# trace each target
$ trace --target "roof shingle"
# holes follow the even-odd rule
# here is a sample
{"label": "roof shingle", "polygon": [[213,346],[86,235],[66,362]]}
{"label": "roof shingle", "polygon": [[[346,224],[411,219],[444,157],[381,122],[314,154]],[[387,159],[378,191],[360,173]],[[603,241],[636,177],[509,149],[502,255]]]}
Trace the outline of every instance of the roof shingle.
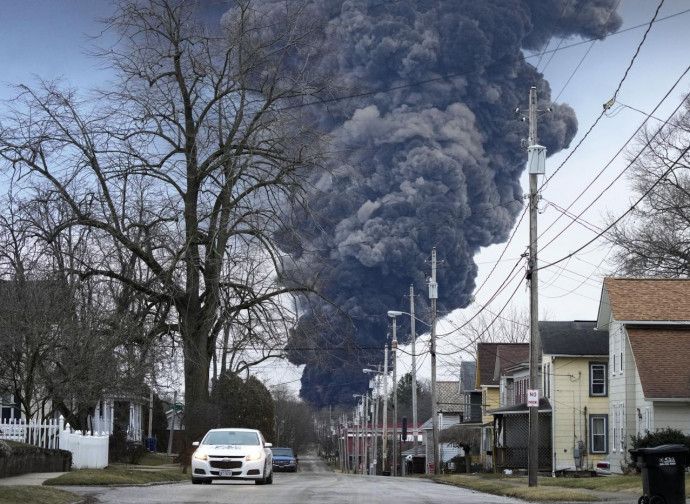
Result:
{"label": "roof shingle", "polygon": [[528,360],[529,356],[529,343],[477,343],[477,379],[476,388],[480,388],[483,385],[489,385],[498,386],[500,381],[500,375],[506,368]]}
{"label": "roof shingle", "polygon": [[611,310],[615,319],[623,321],[690,321],[690,279],[632,278],[622,278],[606,277],[605,286],[608,292]]}
{"label": "roof shingle", "polygon": [[674,328],[636,327],[628,326],[627,331],[641,382],[645,398],[649,399],[656,398],[681,399],[690,398],[690,334],[688,328]]}

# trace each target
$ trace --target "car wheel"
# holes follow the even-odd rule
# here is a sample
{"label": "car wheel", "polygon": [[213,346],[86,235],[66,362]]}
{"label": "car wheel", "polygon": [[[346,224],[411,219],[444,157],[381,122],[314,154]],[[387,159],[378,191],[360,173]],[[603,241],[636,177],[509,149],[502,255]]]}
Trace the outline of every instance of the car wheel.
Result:
{"label": "car wheel", "polygon": [[266,480],[266,484],[270,484],[269,485],[273,483],[273,471],[271,471],[271,472],[267,479]]}
{"label": "car wheel", "polygon": [[192,480],[192,484],[201,484],[202,482],[203,481],[199,478],[196,478],[192,477],[191,482]]}

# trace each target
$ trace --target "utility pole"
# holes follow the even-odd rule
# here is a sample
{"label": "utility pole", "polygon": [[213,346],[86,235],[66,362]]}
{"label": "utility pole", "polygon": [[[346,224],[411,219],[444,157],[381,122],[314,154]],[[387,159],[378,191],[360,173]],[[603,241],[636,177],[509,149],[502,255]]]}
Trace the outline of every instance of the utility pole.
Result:
{"label": "utility pole", "polygon": [[397,476],[398,446],[397,426],[398,418],[397,395],[397,336],[396,334],[397,318],[393,316],[393,337],[392,341],[393,363],[393,468],[392,472],[393,476]]}
{"label": "utility pole", "polygon": [[354,411],[353,419],[354,439],[354,453],[353,474],[359,474],[359,446],[360,438],[359,434],[360,428],[360,419],[359,421],[357,406]]}
{"label": "utility pole", "polygon": [[414,286],[410,284],[410,304],[411,326],[411,341],[412,363],[412,397],[413,419],[413,425],[412,429],[413,437],[413,449],[414,456],[417,456],[418,439],[417,430],[417,393],[416,370],[416,356],[415,343],[416,337],[415,320],[414,297]]}
{"label": "utility pole", "polygon": [[439,430],[437,408],[436,385],[436,308],[436,302],[438,295],[438,286],[436,280],[436,248],[432,248],[432,274],[429,283],[429,296],[431,304],[431,317],[430,342],[431,364],[431,391],[432,435],[433,451],[434,473],[436,475],[440,474],[439,461],[439,448],[438,444],[439,434]]}
{"label": "utility pole", "polygon": [[537,92],[536,87],[531,87],[529,98],[529,134],[528,161],[530,192],[529,196],[530,228],[529,259],[527,277],[530,287],[530,353],[529,368],[530,372],[528,398],[529,413],[528,486],[533,487],[538,486],[539,423],[538,415],[539,391],[539,359],[541,347],[538,325],[538,293],[537,232],[538,198],[537,176],[545,173],[545,166],[546,148],[537,144]]}
{"label": "utility pole", "polygon": [[364,460],[362,472],[363,475],[368,473],[369,465],[369,449],[371,441],[371,426],[369,421],[369,417],[370,407],[369,398],[368,394],[365,394],[364,399],[365,408],[364,409]]}
{"label": "utility pole", "polygon": [[387,464],[388,460],[387,453],[387,438],[388,430],[387,409],[388,403],[387,398],[388,386],[387,388],[388,358],[388,344],[386,340],[384,355],[383,394],[384,394],[383,401],[384,399],[383,412],[383,428],[382,451],[382,472],[387,471]]}
{"label": "utility pole", "polygon": [[349,437],[350,439],[349,424],[346,415],[343,415],[344,420],[345,424],[345,440],[344,438],[345,446],[345,455],[346,473],[349,474],[351,465],[350,460],[350,448]]}
{"label": "utility pole", "polygon": [[379,412],[380,394],[379,390],[381,373],[381,368],[380,364],[377,365],[376,384],[376,397],[374,417],[375,430],[374,433],[373,460],[374,460],[374,474],[378,473],[377,472],[378,466],[378,437],[379,433],[378,430]]}

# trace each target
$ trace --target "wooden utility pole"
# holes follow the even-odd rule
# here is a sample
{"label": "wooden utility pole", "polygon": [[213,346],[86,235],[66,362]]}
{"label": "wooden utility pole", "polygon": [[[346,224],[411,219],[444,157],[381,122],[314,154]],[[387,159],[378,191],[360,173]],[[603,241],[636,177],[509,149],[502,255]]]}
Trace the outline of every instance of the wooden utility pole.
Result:
{"label": "wooden utility pole", "polygon": [[384,371],[383,376],[384,380],[383,385],[383,428],[382,451],[382,472],[389,471],[388,466],[388,457],[387,453],[388,447],[387,443],[388,431],[388,389],[387,385],[388,379],[388,356],[389,350],[387,341],[386,341],[384,353]]}
{"label": "wooden utility pole", "polygon": [[432,248],[432,271],[431,278],[429,282],[429,295],[431,306],[430,350],[431,358],[431,392],[432,435],[433,451],[434,475],[440,474],[439,451],[439,447],[438,443],[439,439],[438,409],[436,391],[436,317],[437,315],[436,302],[438,295],[438,285],[436,281],[436,249]]}
{"label": "wooden utility pole", "polygon": [[410,305],[411,327],[411,336],[412,368],[411,372],[412,382],[412,394],[413,422],[412,428],[414,456],[417,456],[418,444],[417,424],[418,420],[417,415],[417,395],[416,364],[416,351],[415,344],[416,336],[415,319],[414,296],[414,286],[410,284]]}
{"label": "wooden utility pole", "polygon": [[396,332],[397,318],[393,316],[393,337],[391,347],[392,347],[393,385],[393,433],[392,440],[393,446],[392,452],[393,456],[392,465],[392,475],[397,477],[397,466],[399,457],[398,448],[398,431],[397,426],[398,422],[397,377],[397,337]]}
{"label": "wooden utility pole", "polygon": [[537,144],[537,94],[536,87],[531,87],[529,101],[529,133],[528,164],[530,189],[529,200],[530,219],[529,256],[527,278],[530,285],[530,331],[529,388],[528,394],[529,418],[528,469],[528,486],[538,486],[539,423],[538,413],[539,393],[539,362],[541,346],[538,324],[538,288],[537,235],[538,196],[537,177],[545,172],[545,164],[546,148]]}

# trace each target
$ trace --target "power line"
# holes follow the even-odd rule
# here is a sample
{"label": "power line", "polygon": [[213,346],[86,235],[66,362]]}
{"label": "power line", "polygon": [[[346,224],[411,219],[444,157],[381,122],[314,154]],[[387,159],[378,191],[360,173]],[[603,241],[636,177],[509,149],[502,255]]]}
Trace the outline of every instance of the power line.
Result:
{"label": "power line", "polygon": [[575,255],[605,234],[607,232],[616,225],[639,205],[674,168],[687,152],[690,151],[690,145],[688,145],[668,168],[638,199],[634,204],[599,234],[583,245],[575,251],[558,260],[545,265],[538,268],[539,270],[548,268],[557,264]]}

